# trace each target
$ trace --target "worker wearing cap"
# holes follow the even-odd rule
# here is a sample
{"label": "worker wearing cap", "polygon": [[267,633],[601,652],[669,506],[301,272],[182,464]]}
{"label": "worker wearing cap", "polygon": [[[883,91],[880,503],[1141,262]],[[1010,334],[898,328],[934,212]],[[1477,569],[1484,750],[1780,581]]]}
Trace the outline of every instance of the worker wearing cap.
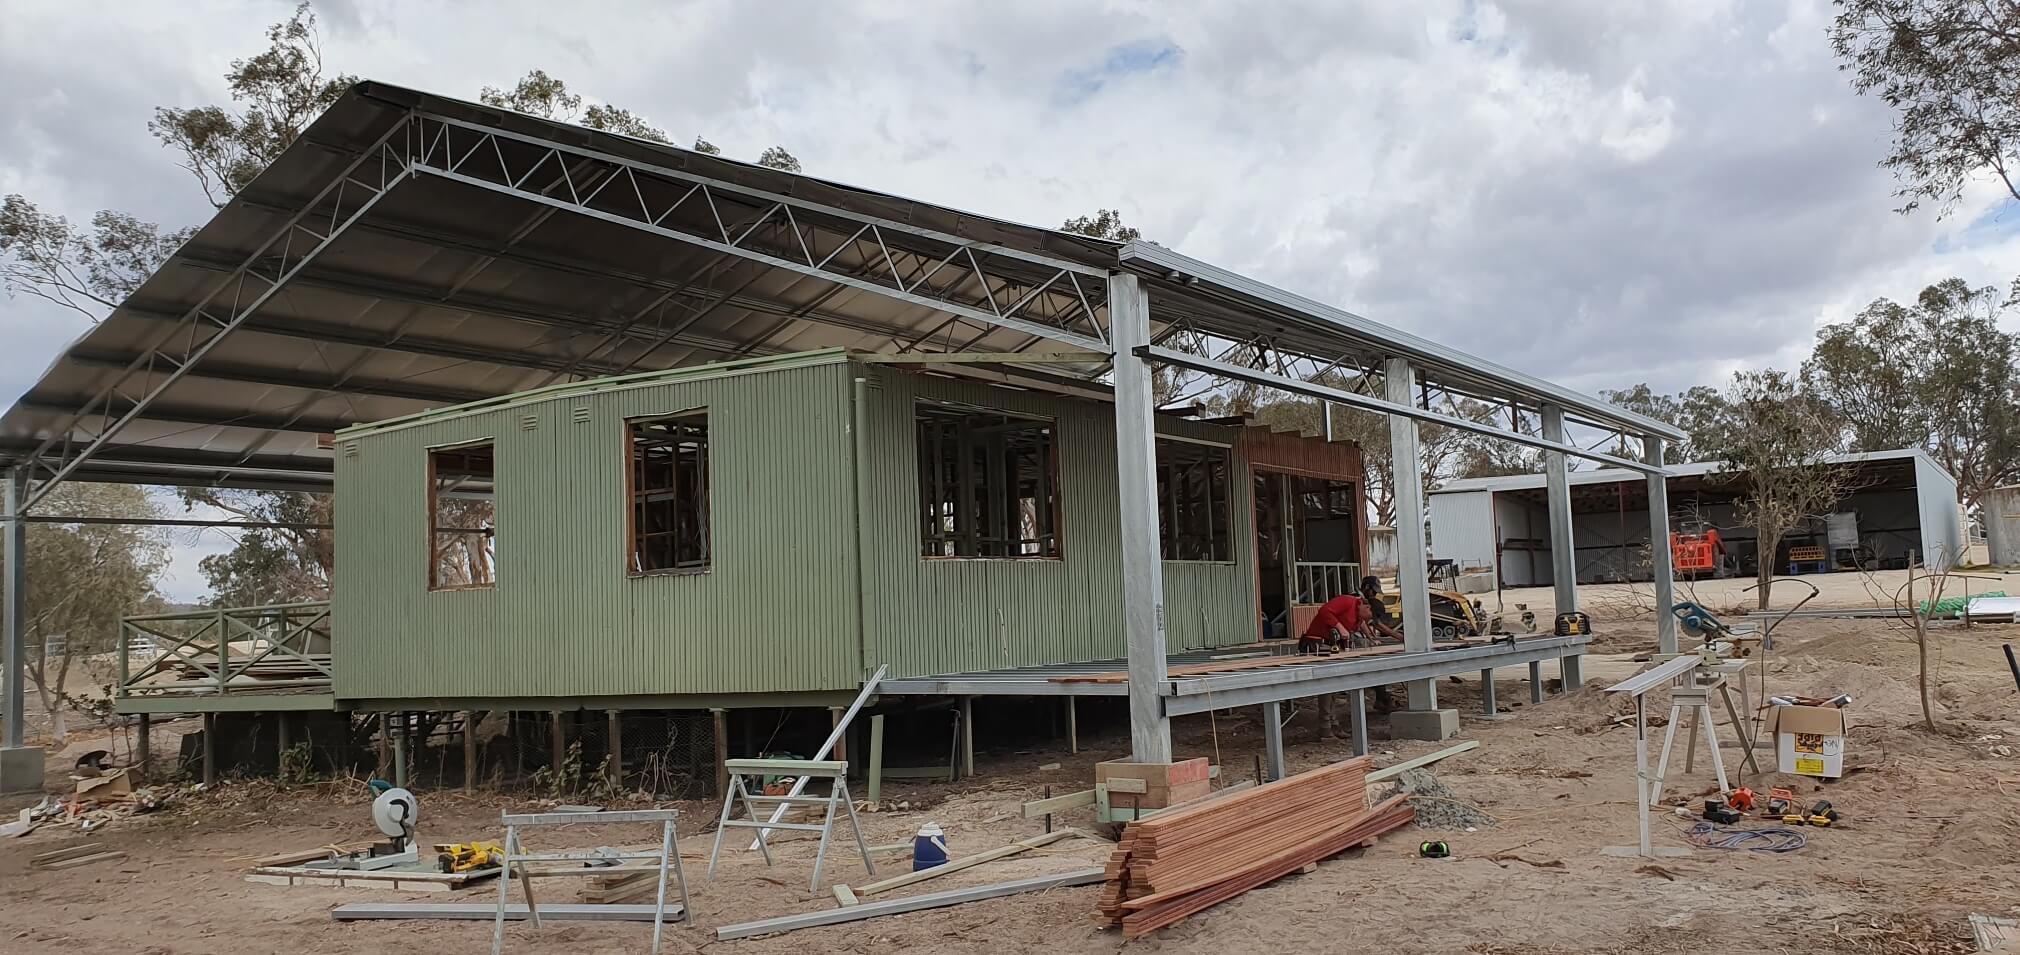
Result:
{"label": "worker wearing cap", "polygon": [[1394,625],[1395,621],[1388,611],[1382,597],[1382,590],[1379,578],[1369,575],[1362,578],[1360,586],[1360,595],[1371,611],[1371,622],[1370,629],[1387,642],[1398,643],[1404,642],[1401,633]]}
{"label": "worker wearing cap", "polygon": [[1322,645],[1344,646],[1352,634],[1367,634],[1371,632],[1373,616],[1364,599],[1356,594],[1343,594],[1332,598],[1321,606],[1299,639],[1298,647],[1299,653],[1317,653]]}

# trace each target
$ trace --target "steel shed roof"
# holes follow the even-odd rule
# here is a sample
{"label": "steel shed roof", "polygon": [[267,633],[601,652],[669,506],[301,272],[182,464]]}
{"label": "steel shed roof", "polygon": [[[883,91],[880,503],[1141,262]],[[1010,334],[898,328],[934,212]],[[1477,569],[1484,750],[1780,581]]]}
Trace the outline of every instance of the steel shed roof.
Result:
{"label": "steel shed roof", "polygon": [[[1154,325],[1182,321],[1232,339],[1264,326],[1314,353],[1408,356],[1431,378],[1533,405],[1552,402],[1590,420],[1673,438],[1673,427],[1143,242],[1121,245],[371,81],[353,87],[116,310],[69,345],[0,421],[0,462],[17,463],[103,441],[69,476],[92,481],[327,489],[332,433],[342,428],[563,382],[826,348],[882,352],[1021,352],[1066,332],[1074,304],[1086,307],[1085,334],[1106,340],[1092,317],[1103,309],[1100,275],[1124,268],[1148,277]],[[801,245],[813,270],[781,267],[778,244],[769,255],[667,231],[748,235],[761,226]],[[570,210],[456,173],[456,163],[486,164],[496,152],[495,180],[589,198]],[[248,275],[278,287],[230,333],[207,338],[246,294]],[[272,240],[291,226],[322,241],[311,259]],[[623,201],[624,178],[649,224],[588,206]],[[385,157],[427,152],[441,168],[407,174]],[[648,172],[659,187],[693,185],[707,202],[649,196]],[[976,309],[1023,313],[1003,324],[975,320]],[[1098,376],[1101,365],[1053,365],[1050,369]],[[939,305],[914,293],[921,289],[976,308]],[[874,273],[887,263],[898,289],[879,286]],[[370,202],[346,201],[384,178]],[[843,240],[858,222],[877,226]]]}

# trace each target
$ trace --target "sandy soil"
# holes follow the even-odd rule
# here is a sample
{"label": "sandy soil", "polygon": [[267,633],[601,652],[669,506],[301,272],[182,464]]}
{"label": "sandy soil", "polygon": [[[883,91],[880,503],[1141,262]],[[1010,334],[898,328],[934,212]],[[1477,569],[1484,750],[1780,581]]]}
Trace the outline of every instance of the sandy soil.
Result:
{"label": "sandy soil", "polygon": [[[1808,831],[1809,846],[1789,855],[1760,855],[1701,849],[1655,866],[1598,855],[1599,847],[1634,842],[1632,731],[1613,721],[1620,709],[1595,686],[1634,669],[1627,656],[1653,642],[1647,625],[1611,625],[1601,644],[1619,654],[1587,662],[1593,684],[1533,707],[1515,668],[1498,685],[1503,717],[1479,721],[1476,683],[1441,685],[1442,699],[1467,717],[1463,736],[1484,746],[1439,765],[1439,778],[1500,822],[1479,832],[1403,832],[1210,910],[1131,946],[1148,951],[1379,951],[1397,953],[1968,952],[1967,913],[2020,915],[2020,757],[2020,726],[2020,701],[1998,646],[2020,628],[1942,629],[1933,653],[1938,734],[1920,725],[1912,640],[1879,621],[1797,620],[1786,625],[1765,670],[1769,692],[1853,693],[1850,775],[1830,784],[1792,777],[1752,778],[1755,787],[1791,782],[1805,798],[1829,797],[1847,816],[1838,828]],[[366,836],[363,787],[354,782],[279,792],[267,783],[236,783],[157,815],[124,821],[96,838],[130,854],[124,861],[53,872],[29,870],[27,857],[80,840],[47,830],[0,845],[0,951],[16,953],[142,952],[146,953],[281,952],[311,955],[381,951],[487,952],[489,923],[331,923],[326,911],[340,902],[408,898],[396,892],[272,887],[242,881],[246,857]],[[742,852],[709,884],[701,878],[709,839],[691,829],[685,840],[697,925],[670,928],[668,950],[750,953],[1045,950],[1057,954],[1123,950],[1121,936],[1092,924],[1096,888],[1076,888],[755,940],[713,943],[718,924],[832,906],[830,896],[807,892],[811,846],[789,845],[774,870]],[[899,842],[929,818],[946,827],[956,854],[989,848],[1039,831],[1017,814],[1020,801],[1087,785],[1093,761],[1122,755],[1127,734],[1082,725],[1091,738],[1077,757],[1046,751],[983,753],[981,777],[955,785],[893,785],[888,796],[913,808],[864,817],[871,842]],[[564,923],[511,929],[508,951],[643,952],[648,930],[639,924]],[[1227,712],[1178,724],[1182,755],[1217,755],[1232,777],[1247,773],[1262,742],[1254,712]],[[496,837],[496,812],[531,805],[523,797],[425,793],[425,841]],[[1074,839],[947,877],[922,889],[994,882],[1100,862],[1107,847]],[[1289,730],[1293,771],[1345,757],[1344,741],[1318,738],[1316,706],[1304,706]],[[1673,775],[1672,803],[1713,786],[1706,759],[1691,776]],[[1437,743],[1377,741],[1378,764],[1429,752]],[[1682,847],[1684,818],[1653,816],[1658,844]],[[1457,858],[1435,862],[1415,857],[1420,837],[1449,840]],[[864,881],[846,854],[830,861],[833,881]],[[696,820],[713,820],[713,806],[686,805]]]}
{"label": "sandy soil", "polygon": [[[1891,570],[1869,573],[1846,572],[1778,578],[1771,590],[1770,606],[1778,610],[1792,607],[1811,593],[1807,584],[1815,586],[1819,593],[1802,608],[1806,610],[1889,606],[1908,581],[1909,570]],[[1654,606],[1651,584],[1581,584],[1578,589],[1581,606],[1598,619],[1648,614]],[[1747,591],[1755,582],[1751,577],[1740,579],[1677,580],[1676,589],[1679,599],[1691,599],[1716,612],[1747,612],[1757,607],[1757,593]],[[2020,571],[1987,568],[1959,570],[1969,579],[1952,577],[1944,593],[1953,596],[2003,590],[2006,594],[2020,595]],[[1501,590],[1498,606],[1494,592],[1475,595],[1490,612],[1502,605],[1512,612],[1518,604],[1525,604],[1546,623],[1554,613],[1554,590],[1548,586]],[[1917,599],[1926,599],[1926,584],[1917,584]]]}

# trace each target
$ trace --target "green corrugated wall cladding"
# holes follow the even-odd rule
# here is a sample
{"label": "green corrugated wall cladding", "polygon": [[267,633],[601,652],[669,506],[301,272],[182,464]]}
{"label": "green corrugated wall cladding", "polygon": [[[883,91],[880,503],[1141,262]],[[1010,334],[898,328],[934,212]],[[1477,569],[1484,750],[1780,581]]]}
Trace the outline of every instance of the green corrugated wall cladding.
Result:
{"label": "green corrugated wall cladding", "polygon": [[[440,412],[386,429],[338,436],[335,691],[343,699],[392,699],[435,696],[558,696],[798,691],[861,685],[853,576],[853,485],[849,468],[849,367],[837,353],[700,378],[557,393],[535,400],[494,403],[466,413]],[[626,418],[707,408],[710,429],[713,568],[704,574],[633,577],[626,575]],[[496,441],[497,583],[493,590],[430,592],[427,587],[426,462],[428,447],[485,438]]]}
{"label": "green corrugated wall cladding", "polygon": [[[866,664],[891,663],[893,674],[910,676],[1121,657],[1124,652],[1113,408],[1107,404],[873,367],[861,372],[879,387],[867,390],[865,478],[868,511],[863,522]],[[914,408],[922,398],[1055,418],[1062,558],[1057,560],[921,559]],[[1245,461],[1231,458],[1232,536],[1238,561],[1223,563],[1165,563],[1167,644],[1173,650],[1252,642],[1258,630],[1252,544],[1253,508]],[[1232,444],[1237,430],[1160,417],[1160,432]]]}
{"label": "green corrugated wall cladding", "polygon": [[[342,699],[720,694],[852,689],[879,663],[904,676],[1121,657],[1124,651],[1111,405],[898,371],[826,352],[667,376],[552,390],[348,431],[337,437],[336,693]],[[1056,419],[1063,556],[1057,560],[926,559],[920,556],[914,410],[919,399],[949,401]],[[713,565],[706,574],[633,577],[626,575],[625,419],[704,408],[709,412]],[[431,592],[427,589],[426,466],[428,448],[482,439],[496,441],[498,584],[490,590]],[[1257,632],[1252,490],[1246,459],[1231,447],[1230,512],[1235,561],[1164,564],[1168,641],[1173,651],[1250,642]],[[1233,446],[1238,429],[1160,417],[1159,432]],[[865,383],[860,529],[852,464],[856,378]],[[857,627],[857,556],[861,555],[863,632]]]}

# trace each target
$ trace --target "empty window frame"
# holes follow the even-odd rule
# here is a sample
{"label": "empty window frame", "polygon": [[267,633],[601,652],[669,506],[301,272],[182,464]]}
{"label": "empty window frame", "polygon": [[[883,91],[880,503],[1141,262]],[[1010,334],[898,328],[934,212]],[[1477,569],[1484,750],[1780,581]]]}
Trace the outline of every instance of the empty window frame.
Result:
{"label": "empty window frame", "polygon": [[1229,486],[1230,453],[1226,448],[1161,438],[1156,442],[1158,502],[1161,552],[1163,560],[1222,562],[1233,561],[1230,525]]}
{"label": "empty window frame", "polygon": [[485,589],[495,587],[497,566],[495,445],[487,441],[428,450],[429,586],[431,590]]}
{"label": "empty window frame", "polygon": [[992,411],[921,402],[916,411],[923,557],[953,558],[1057,559],[1061,552],[1056,456],[1056,423],[1051,420]]}
{"label": "empty window frame", "polygon": [[631,575],[702,572],[710,569],[712,556],[710,528],[709,427],[705,409],[673,415],[627,421],[629,505],[630,509],[628,570]]}

